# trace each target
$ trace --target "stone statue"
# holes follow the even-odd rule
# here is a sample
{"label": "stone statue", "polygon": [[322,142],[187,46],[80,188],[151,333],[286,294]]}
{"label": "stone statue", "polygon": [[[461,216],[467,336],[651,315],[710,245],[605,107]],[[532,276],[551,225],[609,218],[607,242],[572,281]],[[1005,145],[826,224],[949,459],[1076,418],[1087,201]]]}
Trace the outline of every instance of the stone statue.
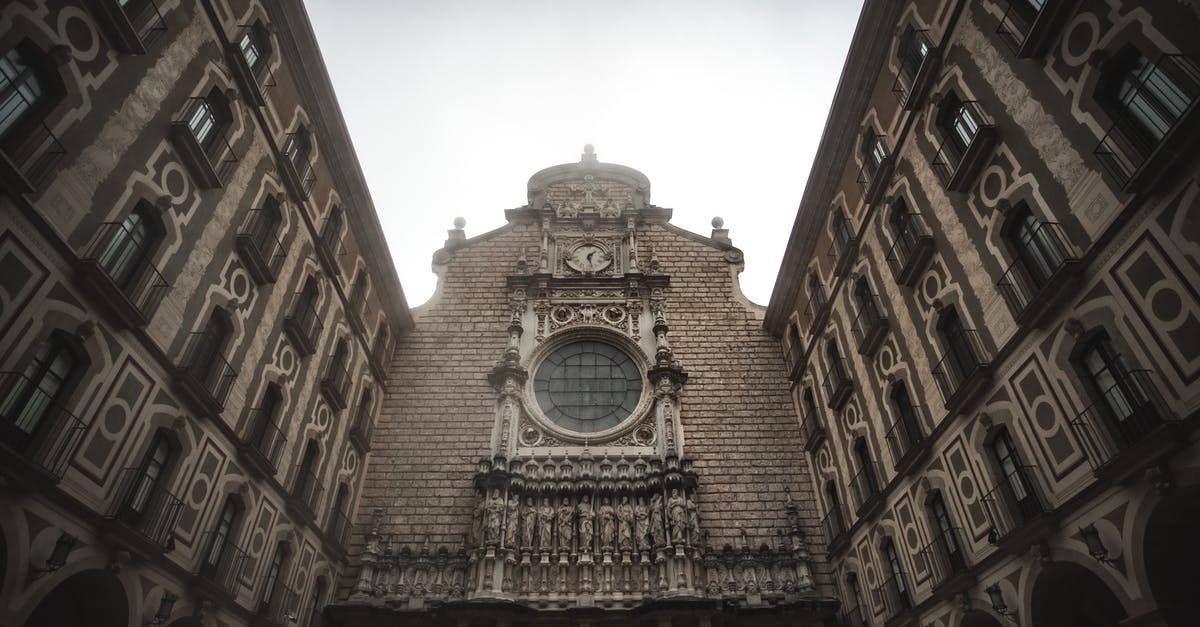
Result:
{"label": "stone statue", "polygon": [[686,500],[687,522],[687,526],[690,540],[692,544],[697,544],[700,537],[700,525],[698,511],[698,507],[694,499],[694,495],[689,495]]}
{"label": "stone statue", "polygon": [[531,496],[526,498],[526,502],[523,508],[522,517],[522,526],[521,530],[522,538],[522,549],[528,550],[534,548],[534,539],[537,522],[537,513],[533,497]]}
{"label": "stone statue", "polygon": [[672,490],[671,494],[667,501],[667,505],[671,524],[671,539],[673,543],[678,544],[683,543],[686,529],[686,501],[677,488]]}
{"label": "stone statue", "polygon": [[663,512],[663,499],[661,494],[656,492],[652,496],[650,500],[649,512],[650,516],[650,534],[653,547],[660,547],[665,545],[664,521]]}
{"label": "stone statue", "polygon": [[584,495],[577,507],[579,522],[579,544],[581,550],[591,550],[594,535],[593,530],[594,513],[589,495]]}
{"label": "stone statue", "polygon": [[615,525],[615,511],[608,498],[603,498],[599,509],[601,546],[605,549],[611,549],[614,545],[616,532]]}
{"label": "stone statue", "polygon": [[481,545],[484,541],[484,530],[486,514],[486,497],[480,496],[472,514],[471,540],[474,545]]}
{"label": "stone statue", "polygon": [[574,536],[574,521],[575,509],[572,504],[569,496],[564,496],[562,499],[557,511],[558,547],[559,551],[568,552],[571,550]]}
{"label": "stone statue", "polygon": [[538,524],[539,522],[538,545],[539,549],[543,551],[549,551],[553,550],[553,525],[555,512],[553,507],[550,503],[549,497],[543,497],[541,506],[538,511]]}
{"label": "stone statue", "polygon": [[486,509],[486,542],[491,543],[498,543],[500,540],[504,509],[504,503],[499,493],[499,490],[493,490],[487,502]]}
{"label": "stone statue", "polygon": [[520,503],[519,498],[515,495],[510,495],[506,505],[506,526],[504,536],[504,545],[508,548],[516,548],[518,540],[520,509]]}
{"label": "stone statue", "polygon": [[643,498],[638,497],[633,507],[633,514],[635,522],[634,527],[634,533],[635,547],[640,550],[650,548],[647,545],[649,541],[648,536],[650,532],[650,514]]}
{"label": "stone statue", "polygon": [[622,496],[620,503],[616,509],[616,513],[618,524],[618,529],[617,544],[619,549],[623,551],[631,551],[634,549],[633,534],[633,509],[628,496]]}

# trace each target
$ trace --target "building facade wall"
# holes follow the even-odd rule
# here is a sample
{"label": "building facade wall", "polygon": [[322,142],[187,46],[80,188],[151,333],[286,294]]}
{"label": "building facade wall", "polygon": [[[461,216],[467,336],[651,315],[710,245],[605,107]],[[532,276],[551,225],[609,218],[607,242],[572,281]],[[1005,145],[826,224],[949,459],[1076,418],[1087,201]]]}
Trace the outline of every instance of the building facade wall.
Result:
{"label": "building facade wall", "polygon": [[[1188,520],[1195,512],[1181,504],[1194,490],[1197,347],[1190,336],[1199,319],[1196,292],[1197,153],[1185,147],[1196,123],[1186,112],[1160,142],[1166,150],[1146,155],[1142,168],[1114,175],[1103,161],[1122,125],[1103,101],[1105,75],[1126,46],[1134,46],[1160,69],[1186,65],[1178,84],[1195,103],[1194,40],[1185,34],[1198,20],[1194,7],[1171,3],[1072,2],[1040,24],[1041,48],[1012,45],[1003,32],[1014,32],[1008,2],[918,2],[902,5],[887,53],[876,65],[846,70],[878,73],[857,125],[825,133],[880,133],[889,156],[877,179],[864,175],[864,158],[857,142],[845,162],[829,164],[839,179],[832,194],[813,198],[806,228],[818,229],[815,246],[789,248],[780,280],[795,284],[791,295],[778,288],[767,317],[792,361],[797,412],[806,435],[816,432],[811,452],[814,486],[826,515],[840,506],[843,531],[828,517],[826,532],[848,624],[984,624],[983,613],[1002,622],[986,589],[995,586],[1022,623],[1055,624],[1053,594],[1072,596],[1063,578],[1101,582],[1120,606],[1094,611],[1116,617],[1142,617],[1149,624],[1184,624],[1163,608],[1181,600],[1163,575],[1188,576],[1147,534],[1168,518]],[[1101,395],[1081,364],[1081,353],[1101,333],[1107,333],[1128,370],[1146,370],[1146,395],[1168,425],[1136,436],[1127,448],[1111,443]],[[1025,261],[1008,233],[1025,207],[1065,261],[1042,287],[1022,282]],[[986,141],[974,167],[948,159],[938,112],[952,95],[978,104],[971,110]],[[899,50],[908,27],[925,32],[931,48],[927,91],[906,111]],[[1037,511],[1014,516],[1012,488],[993,451],[1001,430],[1012,439],[1026,485],[1036,492]],[[908,252],[889,219],[899,200],[920,218],[929,255],[909,269],[898,256]],[[979,367],[956,374],[942,321],[950,311],[965,323]],[[946,545],[928,505],[933,494],[941,494],[966,560],[961,570],[938,553]],[[918,407],[919,441],[903,446],[901,418],[891,393],[902,383]],[[831,401],[829,344],[837,345],[852,390],[843,405]],[[890,537],[895,542],[909,601],[900,603],[883,546]],[[870,311],[854,294],[860,280],[874,296],[885,336],[871,343]],[[1095,528],[1108,552],[1103,563],[1090,555],[1082,530]],[[865,442],[879,494],[864,482],[858,440]],[[845,213],[853,240],[841,246],[833,216]],[[846,577],[853,574],[864,591],[857,602]],[[810,299],[814,272],[826,298]],[[806,389],[816,397],[815,416],[803,404]]]}
{"label": "building facade wall", "polygon": [[[5,157],[0,214],[0,268],[4,304],[0,312],[0,354],[4,355],[5,486],[0,505],[4,552],[0,623],[43,624],[57,595],[115,579],[126,598],[125,608],[97,610],[93,624],[141,625],[156,616],[164,596],[178,597],[166,622],[196,615],[208,626],[307,621],[329,599],[342,568],[350,515],[358,496],[370,430],[382,396],[384,356],[410,320],[375,217],[337,110],[302,7],[259,2],[102,2],[12,2],[0,9],[0,52],[47,63],[38,69],[39,93],[24,92],[34,106],[5,120],[0,140]],[[36,399],[23,381],[42,380],[35,363],[40,347],[57,340],[70,345],[76,364],[61,387]],[[156,434],[169,441],[172,454],[147,506],[153,515],[124,515]],[[189,145],[197,100],[217,93],[228,108],[227,124],[204,153]],[[196,576],[229,496],[239,508],[219,573]],[[135,211],[152,226],[141,257],[127,267],[112,257]],[[198,358],[197,337],[215,311],[229,327],[213,358]],[[250,24],[263,24],[256,45],[266,60],[251,73],[239,46]],[[308,158],[288,161],[288,136],[304,123],[313,133]],[[280,542],[288,548],[274,594],[263,603],[270,562]],[[274,201],[280,222],[272,231],[255,232],[255,217]],[[311,313],[297,309],[298,294],[310,276],[319,288]],[[269,385],[280,392],[270,431],[260,417]],[[75,539],[63,565],[44,573],[55,544]],[[309,442],[318,450],[308,484],[296,478]],[[348,214],[341,229],[325,228],[334,205]],[[303,352],[287,328],[294,321],[311,346]],[[36,414],[32,440],[12,429]],[[340,342],[347,346],[344,368],[331,368]],[[230,553],[240,546],[247,555],[235,566]]]}

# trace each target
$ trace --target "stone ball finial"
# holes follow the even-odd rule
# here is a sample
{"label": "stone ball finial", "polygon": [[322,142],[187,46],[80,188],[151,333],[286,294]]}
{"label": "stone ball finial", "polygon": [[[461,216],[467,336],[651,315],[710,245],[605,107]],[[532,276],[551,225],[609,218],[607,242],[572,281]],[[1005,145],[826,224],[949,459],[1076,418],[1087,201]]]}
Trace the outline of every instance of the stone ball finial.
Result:
{"label": "stone ball finial", "polygon": [[584,153],[589,155],[594,154],[595,150],[594,145],[590,143],[584,145]]}
{"label": "stone ball finial", "polygon": [[711,224],[713,228],[718,229],[722,228],[724,224],[724,220],[720,216],[716,216],[711,219]]}
{"label": "stone ball finial", "polygon": [[466,224],[466,219],[460,216],[453,219],[453,224],[456,229],[463,229]]}

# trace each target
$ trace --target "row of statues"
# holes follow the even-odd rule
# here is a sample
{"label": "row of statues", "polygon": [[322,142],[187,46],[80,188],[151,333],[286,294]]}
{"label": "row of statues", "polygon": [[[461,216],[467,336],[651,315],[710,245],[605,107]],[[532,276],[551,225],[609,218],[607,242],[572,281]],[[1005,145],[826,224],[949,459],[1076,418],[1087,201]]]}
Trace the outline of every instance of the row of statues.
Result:
{"label": "row of statues", "polygon": [[649,497],[624,495],[614,498],[602,495],[594,506],[591,495],[583,494],[576,503],[570,495],[561,496],[556,502],[549,496],[542,496],[539,504],[532,495],[526,496],[523,503],[517,493],[502,497],[499,489],[494,489],[477,504],[473,514],[472,539],[475,546],[492,545],[525,551],[556,552],[565,553],[599,551],[647,551],[671,545],[698,545],[701,539],[698,510],[693,496],[673,487],[665,499],[661,493],[653,493]]}

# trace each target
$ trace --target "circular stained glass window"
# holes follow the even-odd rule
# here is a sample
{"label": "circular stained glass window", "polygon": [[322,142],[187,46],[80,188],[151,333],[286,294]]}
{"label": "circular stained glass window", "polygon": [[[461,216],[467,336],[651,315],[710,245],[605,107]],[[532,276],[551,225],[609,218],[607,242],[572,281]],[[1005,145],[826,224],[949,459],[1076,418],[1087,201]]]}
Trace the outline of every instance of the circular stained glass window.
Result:
{"label": "circular stained glass window", "polygon": [[541,362],[534,377],[533,388],[536,401],[543,412],[561,428],[580,433],[594,433],[613,428],[629,417],[640,401],[642,389],[642,379],[638,364],[623,351],[607,343],[589,340],[572,343],[557,348]]}

